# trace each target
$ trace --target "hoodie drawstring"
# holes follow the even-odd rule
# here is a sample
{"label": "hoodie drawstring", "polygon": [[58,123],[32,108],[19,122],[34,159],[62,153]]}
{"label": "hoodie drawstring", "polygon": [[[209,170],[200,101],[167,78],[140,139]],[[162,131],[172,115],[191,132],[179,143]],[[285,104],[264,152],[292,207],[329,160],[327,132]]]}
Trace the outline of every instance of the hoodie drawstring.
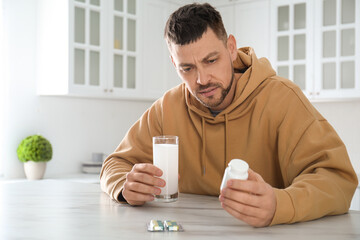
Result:
{"label": "hoodie drawstring", "polygon": [[201,162],[201,166],[202,168],[201,171],[203,177],[205,174],[206,169],[205,154],[205,119],[206,118],[202,117],[202,149]]}
{"label": "hoodie drawstring", "polygon": [[[204,176],[206,172],[206,164],[205,149],[206,145],[205,138],[206,138],[205,133],[205,127],[206,121],[204,117],[202,117],[202,144],[201,163],[201,172],[202,176]],[[228,114],[225,114],[224,116],[225,120],[224,125],[225,123],[225,142],[224,151],[225,149],[224,158],[224,170],[226,169],[226,165],[228,158],[228,147],[229,143],[228,138]]]}
{"label": "hoodie drawstring", "polygon": [[223,116],[225,116],[225,152],[224,167],[224,171],[226,168],[226,164],[228,156],[228,144],[229,146],[228,141],[228,115],[227,113]]}

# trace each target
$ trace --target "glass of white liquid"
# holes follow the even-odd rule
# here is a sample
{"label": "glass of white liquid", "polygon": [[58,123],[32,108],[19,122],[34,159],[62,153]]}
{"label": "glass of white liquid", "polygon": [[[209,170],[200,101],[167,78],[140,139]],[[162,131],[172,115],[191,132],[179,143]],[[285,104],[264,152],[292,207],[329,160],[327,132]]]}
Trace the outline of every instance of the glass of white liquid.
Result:
{"label": "glass of white liquid", "polygon": [[165,187],[161,188],[161,192],[160,195],[155,195],[155,200],[163,202],[172,202],[178,200],[178,160],[179,152],[178,148],[179,144],[178,136],[154,136],[153,139],[153,163],[156,167],[160,168],[163,172],[161,178],[165,180],[166,184]]}

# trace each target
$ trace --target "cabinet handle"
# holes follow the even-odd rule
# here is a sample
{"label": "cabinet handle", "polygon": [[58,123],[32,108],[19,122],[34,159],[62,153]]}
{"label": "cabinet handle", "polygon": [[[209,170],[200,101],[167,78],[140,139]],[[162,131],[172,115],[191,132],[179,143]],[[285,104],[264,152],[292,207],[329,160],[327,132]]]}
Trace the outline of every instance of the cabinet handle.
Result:
{"label": "cabinet handle", "polygon": [[109,90],[105,89],[104,88],[104,92],[107,92]]}
{"label": "cabinet handle", "polygon": [[320,95],[320,92],[316,92],[316,95]]}
{"label": "cabinet handle", "polygon": [[111,89],[108,91],[112,93],[113,91],[113,89]]}

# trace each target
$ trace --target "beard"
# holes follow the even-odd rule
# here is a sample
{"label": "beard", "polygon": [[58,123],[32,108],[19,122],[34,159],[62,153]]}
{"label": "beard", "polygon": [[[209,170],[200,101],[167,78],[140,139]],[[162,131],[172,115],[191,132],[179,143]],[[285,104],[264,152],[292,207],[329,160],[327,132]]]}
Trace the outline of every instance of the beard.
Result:
{"label": "beard", "polygon": [[[214,108],[219,106],[224,100],[228,94],[233,84],[235,76],[233,67],[231,65],[232,70],[231,79],[229,84],[226,88],[220,84],[218,83],[211,83],[204,85],[200,85],[196,91],[192,95],[202,104],[208,108]],[[221,93],[220,97],[216,99],[213,95],[207,98],[205,98],[205,100],[201,98],[201,94],[199,92],[205,89],[212,88],[214,87],[219,88],[221,89]]]}

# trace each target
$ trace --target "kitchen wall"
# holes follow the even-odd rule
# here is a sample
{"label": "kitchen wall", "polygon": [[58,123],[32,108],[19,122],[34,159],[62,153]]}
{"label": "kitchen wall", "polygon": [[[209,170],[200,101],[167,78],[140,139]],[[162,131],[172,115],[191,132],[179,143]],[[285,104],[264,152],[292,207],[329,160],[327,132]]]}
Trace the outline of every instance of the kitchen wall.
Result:
{"label": "kitchen wall", "polygon": [[[16,149],[20,141],[26,136],[39,133],[49,139],[53,145],[54,155],[48,165],[45,177],[49,177],[80,172],[81,162],[90,160],[92,152],[102,152],[109,153],[114,150],[128,129],[152,103],[151,101],[134,101],[76,98],[66,97],[45,97],[36,95],[36,32],[37,0],[3,0],[4,16],[6,31],[5,41],[7,54],[5,60],[7,66],[6,77],[1,79],[1,95],[0,110],[3,115],[3,125],[0,121],[0,158],[5,178],[17,178],[24,177],[21,163],[17,160]],[[360,173],[360,100],[355,101],[321,102],[314,103],[315,107],[329,120],[346,144],[353,164],[357,172]]]}
{"label": "kitchen wall", "polygon": [[330,123],[335,129],[345,144],[347,148],[351,161],[356,172],[360,175],[360,99],[352,101],[325,102],[318,102],[312,103],[318,110]]}
{"label": "kitchen wall", "polygon": [[53,147],[53,159],[48,163],[45,177],[49,177],[80,172],[81,161],[90,161],[92,152],[101,152],[110,153],[116,148],[128,129],[152,103],[148,101],[128,101],[63,97],[45,97],[36,95],[36,36],[37,0],[4,0],[3,4],[5,24],[7,34],[6,38],[7,52],[6,63],[8,67],[6,79],[2,79],[1,88],[4,93],[2,99],[1,110],[3,114],[3,126],[0,130],[2,143],[0,154],[5,178],[15,178],[24,177],[23,164],[18,161],[16,153],[17,146],[24,137],[34,134],[40,134],[49,139]]}

